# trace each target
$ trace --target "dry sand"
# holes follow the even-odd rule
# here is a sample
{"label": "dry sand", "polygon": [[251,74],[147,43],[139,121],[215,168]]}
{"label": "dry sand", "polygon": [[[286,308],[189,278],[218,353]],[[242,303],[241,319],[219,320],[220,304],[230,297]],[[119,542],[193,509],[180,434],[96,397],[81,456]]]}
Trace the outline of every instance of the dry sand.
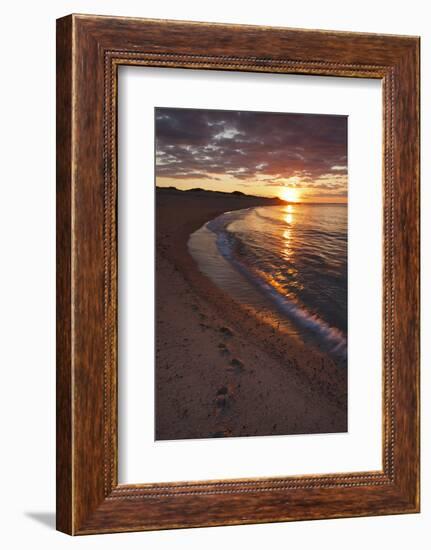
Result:
{"label": "dry sand", "polygon": [[231,299],[199,271],[187,248],[188,236],[206,222],[226,211],[272,203],[256,198],[204,192],[184,192],[172,190],[158,190],[156,204],[157,229],[156,234],[156,440],[218,437],[343,432],[347,430],[347,370],[326,355],[281,332]]}

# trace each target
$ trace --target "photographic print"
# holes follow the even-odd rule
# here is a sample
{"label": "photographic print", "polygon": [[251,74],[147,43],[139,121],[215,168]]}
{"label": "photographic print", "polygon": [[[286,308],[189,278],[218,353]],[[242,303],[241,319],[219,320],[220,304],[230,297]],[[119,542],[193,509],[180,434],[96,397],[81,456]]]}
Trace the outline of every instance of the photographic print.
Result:
{"label": "photographic print", "polygon": [[337,115],[214,110],[159,107],[155,108],[156,259],[156,295],[155,440],[166,440],[347,432],[347,400],[348,192],[347,116]]}

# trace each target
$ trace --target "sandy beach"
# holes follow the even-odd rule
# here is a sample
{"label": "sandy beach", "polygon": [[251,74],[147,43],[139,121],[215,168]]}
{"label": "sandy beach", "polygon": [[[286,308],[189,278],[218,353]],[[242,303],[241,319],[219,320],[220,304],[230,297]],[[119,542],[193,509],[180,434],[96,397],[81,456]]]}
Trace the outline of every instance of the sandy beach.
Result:
{"label": "sandy beach", "polygon": [[187,247],[189,236],[206,222],[227,211],[277,203],[264,199],[236,194],[195,191],[182,192],[171,189],[157,190],[156,205],[156,440],[218,437],[343,432],[347,430],[347,369],[325,354],[278,329],[240,305],[222,291],[200,272]]}

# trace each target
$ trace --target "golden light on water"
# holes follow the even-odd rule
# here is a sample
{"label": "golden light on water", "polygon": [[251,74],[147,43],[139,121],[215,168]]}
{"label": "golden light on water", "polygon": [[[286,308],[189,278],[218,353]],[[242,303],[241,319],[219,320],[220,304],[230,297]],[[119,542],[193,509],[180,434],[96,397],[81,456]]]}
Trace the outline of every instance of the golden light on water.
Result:
{"label": "golden light on water", "polygon": [[292,224],[293,218],[294,207],[290,204],[283,207],[284,216],[284,220],[288,225]]}
{"label": "golden light on water", "polygon": [[285,222],[287,226],[283,231],[282,236],[283,234],[283,253],[285,258],[288,259],[291,257],[292,253],[291,243],[292,239],[292,225],[293,221],[294,207],[290,204],[283,207],[284,216],[283,217]]}
{"label": "golden light on water", "polygon": [[288,202],[298,202],[300,199],[300,194],[298,190],[294,188],[288,187],[286,187],[280,190],[280,198]]}

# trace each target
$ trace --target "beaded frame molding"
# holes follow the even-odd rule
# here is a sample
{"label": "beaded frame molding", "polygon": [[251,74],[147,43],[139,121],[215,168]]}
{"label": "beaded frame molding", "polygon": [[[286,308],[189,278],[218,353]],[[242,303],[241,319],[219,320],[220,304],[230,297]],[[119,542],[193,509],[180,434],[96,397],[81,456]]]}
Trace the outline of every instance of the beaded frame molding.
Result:
{"label": "beaded frame molding", "polygon": [[[69,534],[82,534],[404,513],[419,512],[419,38],[415,37],[108,17],[72,15],[57,20],[57,529]],[[383,326],[383,430],[381,471],[268,478],[128,485],[118,484],[117,383],[117,68],[122,65],[315,75],[381,79],[383,84],[383,195],[384,199]]]}

